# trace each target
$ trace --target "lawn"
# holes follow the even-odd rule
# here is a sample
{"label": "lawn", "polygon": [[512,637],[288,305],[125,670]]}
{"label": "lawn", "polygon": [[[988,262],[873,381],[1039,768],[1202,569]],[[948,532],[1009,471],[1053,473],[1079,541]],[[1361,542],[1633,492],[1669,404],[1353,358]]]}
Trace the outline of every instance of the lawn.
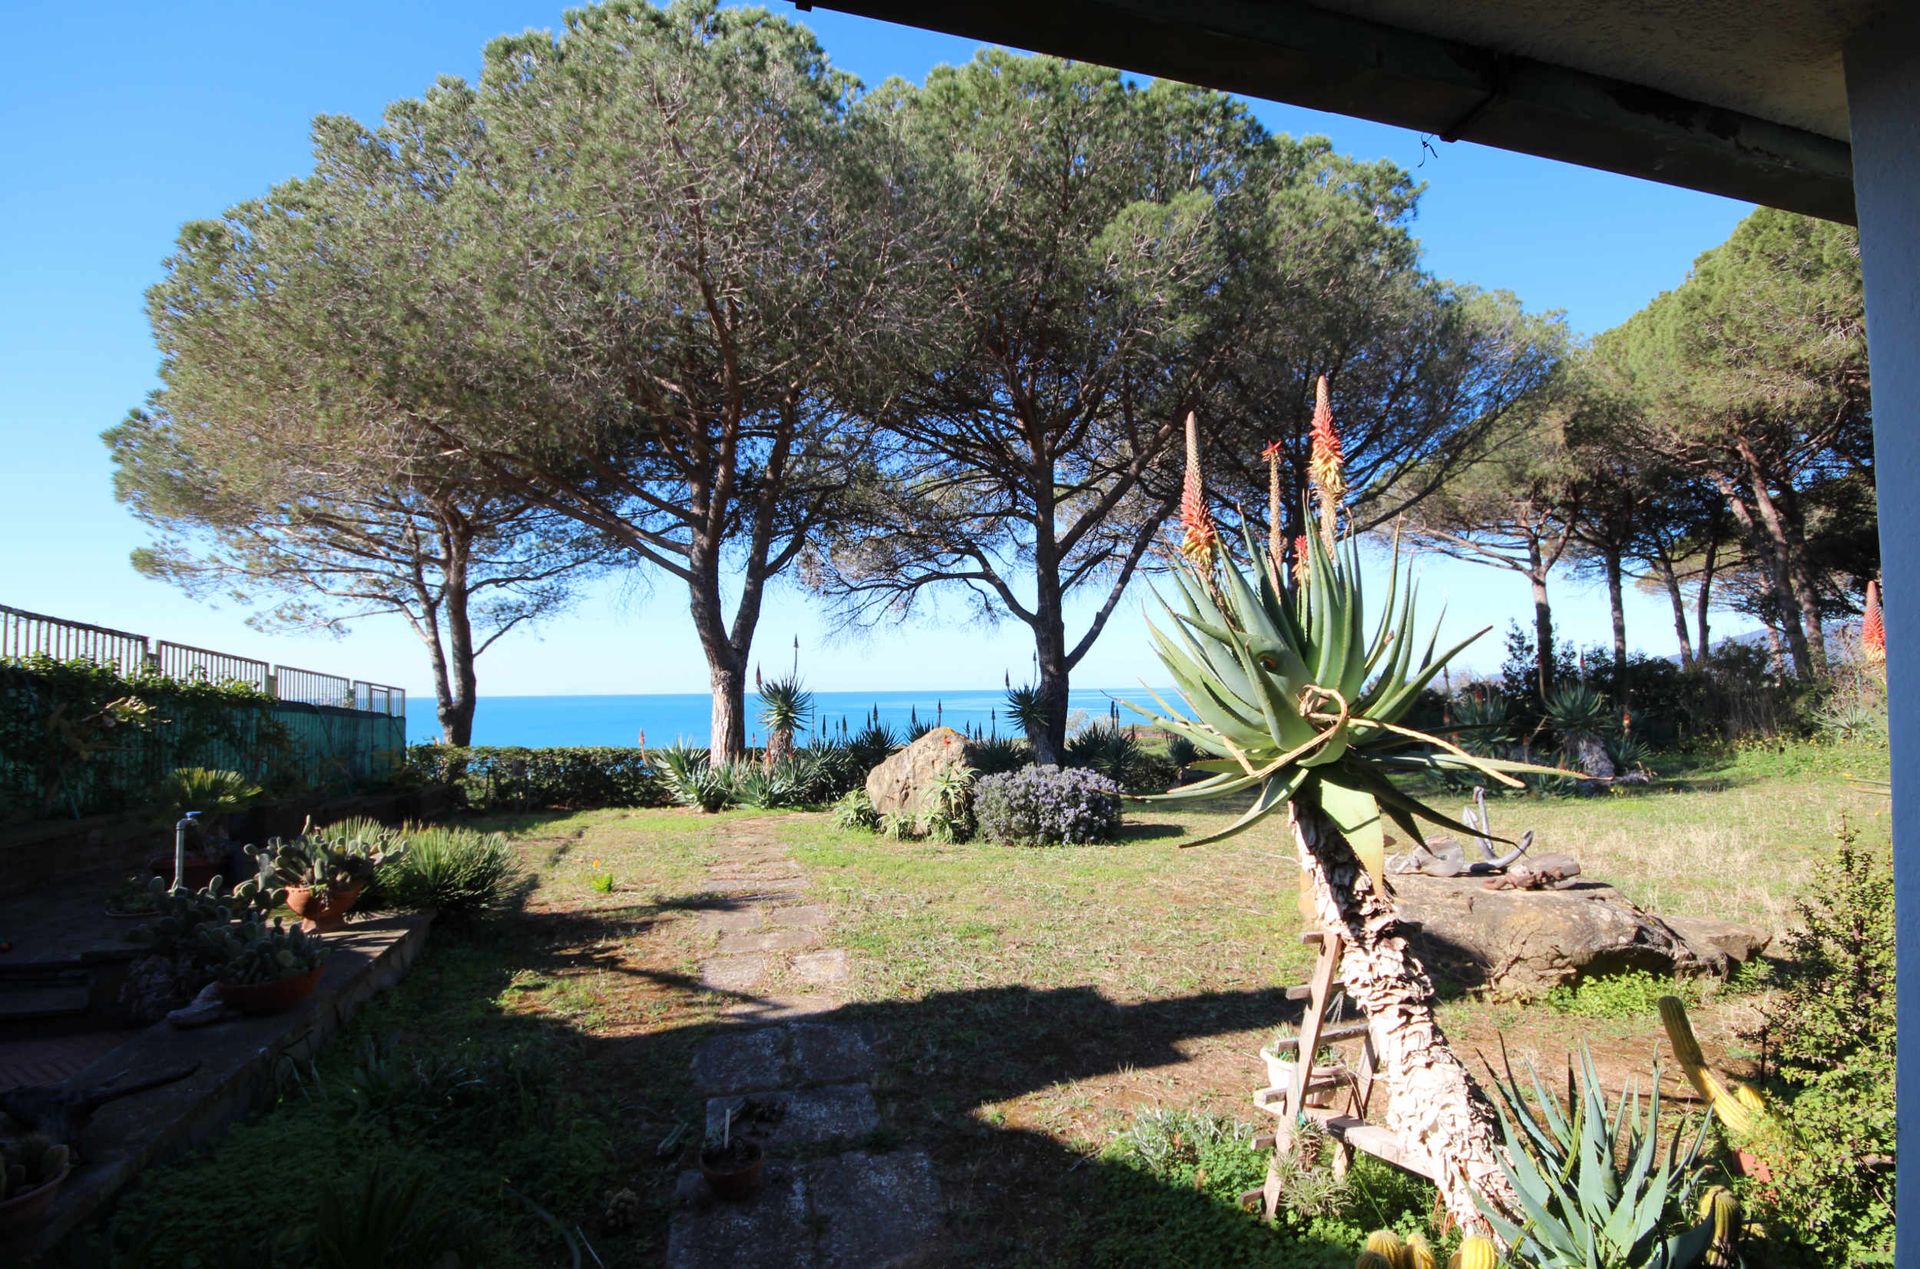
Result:
{"label": "lawn", "polygon": [[[123,1264],[180,1264],[178,1237],[235,1255],[272,1242],[272,1221],[222,1213],[220,1237],[170,1214],[210,1194],[324,1187],[378,1159],[396,1175],[430,1175],[452,1194],[452,1223],[485,1228],[496,1263],[569,1263],[560,1227],[611,1265],[658,1261],[687,1131],[698,1115],[687,1068],[694,1046],[722,1026],[726,997],[698,987],[697,968],[714,943],[697,918],[726,901],[708,892],[706,869],[731,840],[777,841],[804,867],[809,900],[831,908],[831,942],[853,954],[845,1013],[876,1024],[882,1039],[882,1139],[929,1149],[952,1217],[942,1263],[1086,1264],[1163,1262],[1168,1238],[1217,1247],[1223,1263],[1351,1264],[1351,1230],[1408,1215],[1408,1192],[1386,1177],[1364,1178],[1345,1215],[1287,1248],[1206,1196],[1232,1181],[1221,1164],[1189,1161],[1177,1182],[1116,1162],[1111,1145],[1148,1110],[1217,1111],[1251,1121],[1262,1037],[1298,1014],[1282,989],[1304,978],[1293,860],[1275,827],[1191,851],[1180,840],[1234,812],[1226,805],[1176,813],[1134,807],[1118,845],[1038,850],[894,841],[838,829],[824,813],[609,811],[506,819],[527,873],[514,908],[474,931],[438,930],[414,975],[368,1010],[310,1071],[293,1073],[280,1106],[195,1161],[152,1172],[115,1218]],[[1749,752],[1685,765],[1644,791],[1579,799],[1507,798],[1493,804],[1498,827],[1525,829],[1658,912],[1717,915],[1778,930],[1844,813],[1867,840],[1886,841],[1885,798],[1845,776],[1885,778],[1885,751]],[[1524,1007],[1452,1000],[1442,1018],[1463,1047],[1486,1050],[1498,1039],[1557,1067],[1570,1039],[1592,1038],[1611,1081],[1647,1068],[1661,1042],[1649,992],[1627,983]],[[1737,1029],[1755,1007],[1750,993],[1702,992],[1696,1020],[1710,1056],[1738,1065]],[[429,1068],[451,1060],[484,1069],[481,1105],[452,1102]],[[300,1143],[300,1163],[277,1169],[262,1162],[285,1142]]]}

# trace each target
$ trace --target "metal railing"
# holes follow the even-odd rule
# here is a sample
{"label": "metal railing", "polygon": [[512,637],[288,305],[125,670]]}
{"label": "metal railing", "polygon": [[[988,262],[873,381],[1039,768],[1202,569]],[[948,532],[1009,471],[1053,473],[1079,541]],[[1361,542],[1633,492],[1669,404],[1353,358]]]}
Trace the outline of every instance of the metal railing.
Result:
{"label": "metal railing", "polygon": [[160,674],[177,680],[246,685],[262,692],[269,690],[272,667],[266,662],[162,640],[156,643],[155,661]]}
{"label": "metal railing", "polygon": [[277,667],[255,659],[39,614],[0,605],[0,661],[45,655],[57,660],[88,660],[130,676],[153,672],[176,680],[243,684],[283,701],[364,711],[396,717],[405,715],[405,689],[291,667]]}
{"label": "metal railing", "polygon": [[0,605],[0,660],[44,654],[59,660],[87,659],[103,666],[110,666],[127,676],[138,674],[152,665],[149,643],[145,636],[119,630],[69,621]]}
{"label": "metal railing", "polygon": [[274,669],[272,693],[281,700],[357,709],[353,680],[344,677],[285,666],[279,666]]}

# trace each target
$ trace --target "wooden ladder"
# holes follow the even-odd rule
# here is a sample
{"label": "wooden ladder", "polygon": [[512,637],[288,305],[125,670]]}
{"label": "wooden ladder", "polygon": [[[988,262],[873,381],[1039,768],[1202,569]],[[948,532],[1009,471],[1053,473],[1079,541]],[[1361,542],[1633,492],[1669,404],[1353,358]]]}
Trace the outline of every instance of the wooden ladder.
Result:
{"label": "wooden ladder", "polygon": [[[1345,1175],[1355,1149],[1430,1180],[1438,1171],[1420,1148],[1367,1118],[1380,1063],[1365,1020],[1328,1024],[1327,1013],[1333,998],[1343,987],[1339,974],[1346,944],[1339,933],[1302,933],[1301,940],[1320,948],[1308,985],[1288,989],[1288,998],[1307,1001],[1297,1035],[1273,1042],[1275,1054],[1291,1049],[1294,1055],[1290,1064],[1273,1061],[1271,1074],[1284,1077],[1253,1095],[1254,1106],[1276,1117],[1275,1132],[1255,1138],[1256,1147],[1270,1146],[1273,1152],[1264,1186],[1240,1196],[1243,1207],[1259,1199],[1263,1214],[1272,1219],[1279,1211],[1282,1180],[1277,1163],[1280,1152],[1292,1149],[1296,1126],[1312,1119],[1335,1146],[1333,1165],[1336,1175]],[[1350,1065],[1315,1066],[1313,1060],[1322,1045],[1359,1040],[1358,1060]]]}

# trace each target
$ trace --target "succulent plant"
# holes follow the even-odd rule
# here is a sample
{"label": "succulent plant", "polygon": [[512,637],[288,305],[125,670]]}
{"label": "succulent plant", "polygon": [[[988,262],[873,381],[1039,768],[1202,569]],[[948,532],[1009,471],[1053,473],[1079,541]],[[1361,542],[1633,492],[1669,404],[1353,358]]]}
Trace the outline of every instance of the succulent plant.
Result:
{"label": "succulent plant", "polygon": [[1712,1219],[1669,1233],[1668,1208],[1671,1202],[1685,1203],[1699,1175],[1695,1163],[1706,1136],[1706,1121],[1687,1146],[1685,1130],[1673,1132],[1662,1149],[1659,1119],[1659,1070],[1656,1064],[1643,1117],[1639,1093],[1630,1083],[1618,1106],[1610,1109],[1590,1053],[1582,1049],[1577,1094],[1571,1087],[1565,1106],[1533,1076],[1530,1100],[1510,1071],[1499,1086],[1506,1143],[1504,1168],[1524,1211],[1523,1223],[1487,1208],[1485,1213],[1496,1230],[1526,1262],[1544,1269],[1620,1266],[1624,1269],[1676,1269],[1694,1263],[1706,1250],[1714,1232]]}
{"label": "succulent plant", "polygon": [[196,951],[199,930],[222,927],[251,917],[256,919],[278,906],[284,899],[284,890],[264,882],[261,878],[249,879],[228,892],[223,878],[215,877],[203,889],[169,888],[161,877],[154,877],[146,884],[153,917],[129,933],[129,940],[147,948],[150,954],[169,958]]}
{"label": "succulent plant", "polygon": [[71,1163],[71,1152],[69,1147],[37,1133],[0,1141],[0,1201],[18,1197],[60,1177]]}
{"label": "succulent plant", "polygon": [[1369,1254],[1376,1258],[1378,1263],[1390,1269],[1405,1269],[1408,1264],[1408,1251],[1405,1243],[1393,1230],[1379,1229],[1368,1235],[1360,1259],[1356,1261],[1356,1269],[1367,1260]]}
{"label": "succulent plant", "polygon": [[383,862],[399,859],[407,847],[396,832],[365,821],[352,821],[316,830],[309,824],[301,836],[286,842],[275,838],[265,848],[247,847],[247,853],[256,860],[261,878],[270,878],[279,885],[339,890],[367,884]]}
{"label": "succulent plant", "polygon": [[328,952],[325,943],[317,936],[286,925],[277,917],[270,925],[256,918],[231,926],[204,928],[198,935],[212,961],[218,981],[237,985],[266,983],[304,974],[320,965]]}
{"label": "succulent plant", "polygon": [[1490,1238],[1470,1236],[1463,1240],[1460,1247],[1449,1260],[1447,1269],[1498,1269],[1499,1253],[1496,1245]]}
{"label": "succulent plant", "polygon": [[1428,1241],[1423,1235],[1416,1232],[1407,1236],[1405,1243],[1406,1258],[1404,1262],[1408,1269],[1437,1269],[1436,1257]]}

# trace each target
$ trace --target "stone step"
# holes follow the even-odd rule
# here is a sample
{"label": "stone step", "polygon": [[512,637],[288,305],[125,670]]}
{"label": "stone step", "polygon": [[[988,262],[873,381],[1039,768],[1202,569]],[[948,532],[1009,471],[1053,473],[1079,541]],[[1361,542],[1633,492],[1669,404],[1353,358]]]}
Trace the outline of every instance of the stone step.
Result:
{"label": "stone step", "polygon": [[[795,1089],[786,1089],[709,1098],[706,1108],[706,1134],[717,1141],[726,1133],[751,1136],[774,1154],[800,1146],[812,1147],[853,1144],[875,1132],[879,1126],[878,1112],[870,1089],[865,1083],[847,1083]],[[734,1116],[730,1130],[727,1123],[730,1110]]]}
{"label": "stone step", "polygon": [[777,1026],[730,1030],[705,1041],[692,1060],[695,1089],[708,1094],[746,1093],[815,1084],[844,1082],[871,1077],[880,1065],[866,1026],[853,1023],[798,1022]]}
{"label": "stone step", "polygon": [[943,1221],[943,1204],[931,1161],[924,1151],[907,1150],[884,1153],[853,1151],[797,1165],[769,1157],[765,1188],[751,1199],[730,1203],[714,1200],[697,1170],[682,1173],[677,1192],[683,1205],[672,1220],[666,1262],[670,1269],[733,1269],[745,1265],[778,1265],[791,1269],[859,1269],[920,1261],[938,1238]]}

